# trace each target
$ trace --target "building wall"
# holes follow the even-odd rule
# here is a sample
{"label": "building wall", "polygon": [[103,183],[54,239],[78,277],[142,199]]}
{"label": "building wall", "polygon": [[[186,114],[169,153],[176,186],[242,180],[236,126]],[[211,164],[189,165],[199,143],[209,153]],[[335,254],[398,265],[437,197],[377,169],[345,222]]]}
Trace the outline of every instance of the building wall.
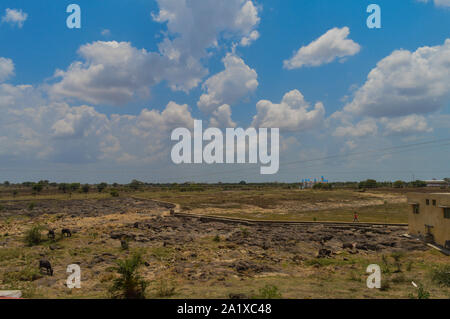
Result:
{"label": "building wall", "polygon": [[[437,193],[433,194],[415,193],[407,195],[409,205],[410,203],[409,216],[409,233],[412,235],[419,236],[424,238],[427,234],[427,228],[425,225],[434,226],[429,230],[433,235],[435,243],[445,247],[445,241],[450,241],[450,219],[444,217],[444,210],[441,206],[446,206],[450,207],[450,194]],[[419,206],[419,214],[415,214],[413,211],[413,206],[416,202]],[[436,200],[436,205],[433,205],[433,200]],[[427,198],[429,201],[429,205],[427,205]]]}

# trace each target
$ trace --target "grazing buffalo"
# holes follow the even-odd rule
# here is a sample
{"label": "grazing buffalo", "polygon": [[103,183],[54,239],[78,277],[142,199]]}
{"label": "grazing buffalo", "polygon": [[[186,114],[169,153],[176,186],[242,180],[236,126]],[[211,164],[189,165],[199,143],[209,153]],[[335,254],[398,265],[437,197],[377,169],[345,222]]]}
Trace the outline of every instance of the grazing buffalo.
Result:
{"label": "grazing buffalo", "polygon": [[72,234],[70,230],[71,229],[62,229],[62,235],[67,237],[71,237],[72,235]]}
{"label": "grazing buffalo", "polygon": [[39,265],[39,269],[45,268],[46,271],[48,275],[53,276],[53,270],[51,265],[49,261],[47,260],[40,260]]}
{"label": "grazing buffalo", "polygon": [[48,233],[48,238],[54,240],[55,238],[55,234],[54,230],[49,230]]}

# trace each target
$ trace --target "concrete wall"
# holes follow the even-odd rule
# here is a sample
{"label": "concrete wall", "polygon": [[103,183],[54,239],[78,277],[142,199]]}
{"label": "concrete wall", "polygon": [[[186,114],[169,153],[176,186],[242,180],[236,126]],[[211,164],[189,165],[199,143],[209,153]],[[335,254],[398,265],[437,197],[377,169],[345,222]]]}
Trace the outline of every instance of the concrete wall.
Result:
{"label": "concrete wall", "polygon": [[[434,193],[430,194],[418,193],[412,193],[407,195],[408,200],[408,204],[410,204],[409,217],[409,233],[412,235],[419,236],[423,238],[427,235],[427,228],[425,225],[433,226],[430,231],[434,238],[435,243],[445,247],[445,241],[450,241],[450,219],[444,218],[444,210],[441,206],[446,206],[450,207],[450,193]],[[413,204],[419,204],[419,214],[414,214],[413,209]],[[433,200],[436,200],[436,205],[433,205]],[[429,202],[429,205],[426,204],[428,198]]]}

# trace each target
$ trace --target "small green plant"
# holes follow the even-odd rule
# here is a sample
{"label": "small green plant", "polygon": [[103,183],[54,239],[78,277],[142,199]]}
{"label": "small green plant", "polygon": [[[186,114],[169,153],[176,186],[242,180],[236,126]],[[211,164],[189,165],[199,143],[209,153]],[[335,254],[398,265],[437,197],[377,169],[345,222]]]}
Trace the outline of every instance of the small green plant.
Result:
{"label": "small green plant", "polygon": [[24,238],[26,244],[31,247],[32,246],[38,245],[42,242],[41,231],[41,227],[38,225],[36,225],[34,226],[26,232],[25,236],[25,240]]}
{"label": "small green plant", "polygon": [[175,287],[168,283],[165,279],[161,279],[158,283],[157,287],[156,292],[157,297],[164,298],[173,296],[176,292]]}
{"label": "small green plant", "polygon": [[110,195],[113,197],[119,197],[119,192],[116,190],[111,190]]}
{"label": "small green plant", "polygon": [[387,255],[382,255],[382,260],[381,269],[383,274],[390,274],[391,272],[389,265],[389,262],[386,256]]}
{"label": "small green plant", "polygon": [[35,207],[37,205],[33,202],[31,202],[28,206],[28,210],[32,211]]}
{"label": "small green plant", "polygon": [[402,283],[407,281],[407,278],[402,274],[397,274],[397,275],[392,277],[392,282],[398,284]]}
{"label": "small green plant", "polygon": [[243,237],[246,238],[249,236],[249,232],[247,228],[243,227],[241,227],[240,230]]}
{"label": "small green plant", "polygon": [[450,265],[444,265],[434,269],[431,271],[431,275],[432,281],[442,286],[450,287]]}
{"label": "small green plant", "polygon": [[122,239],[121,242],[121,246],[122,250],[128,250],[129,248],[129,244],[127,240],[126,239]]}
{"label": "small green plant", "polygon": [[138,268],[143,265],[142,255],[139,253],[135,253],[131,258],[123,260],[118,261],[118,266],[114,269],[119,273],[120,277],[115,279],[113,285],[110,289],[111,296],[116,299],[145,299],[145,291],[148,285],[141,277],[138,273]]}
{"label": "small green plant", "polygon": [[401,268],[401,258],[405,255],[401,252],[395,252],[391,254],[391,256],[394,260],[394,264],[396,267],[395,273],[396,271],[397,273],[402,271]]}
{"label": "small green plant", "polygon": [[381,285],[380,290],[382,291],[386,291],[390,289],[390,284],[389,280],[386,279],[381,281]]}
{"label": "small green plant", "polygon": [[89,236],[93,238],[94,240],[98,238],[98,233],[96,232],[93,232],[89,233]]}
{"label": "small green plant", "polygon": [[409,294],[409,297],[412,299],[429,299],[430,297],[430,293],[427,291],[425,289],[422,284],[419,284],[418,288],[417,289],[417,295],[411,294]]}
{"label": "small green plant", "polygon": [[255,296],[255,299],[281,299],[282,297],[282,295],[280,291],[279,292],[279,288],[273,285],[267,285],[262,288],[259,291],[258,295]]}
{"label": "small green plant", "polygon": [[213,239],[214,242],[220,242],[220,240],[221,240],[219,235],[216,235]]}
{"label": "small green plant", "polygon": [[406,269],[408,272],[412,270],[412,268],[413,262],[411,261],[409,261],[406,266]]}
{"label": "small green plant", "polygon": [[361,278],[355,271],[351,271],[350,274],[349,280],[350,279],[352,281],[361,282]]}

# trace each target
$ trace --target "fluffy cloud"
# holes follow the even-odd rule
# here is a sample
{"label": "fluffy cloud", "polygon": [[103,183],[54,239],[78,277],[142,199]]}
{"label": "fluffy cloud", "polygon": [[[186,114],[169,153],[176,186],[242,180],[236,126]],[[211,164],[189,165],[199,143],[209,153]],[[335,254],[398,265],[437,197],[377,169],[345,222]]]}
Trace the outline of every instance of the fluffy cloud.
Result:
{"label": "fluffy cloud", "polygon": [[134,48],[130,43],[113,41],[109,42],[98,41],[90,44],[84,45],[79,49],[79,54],[84,58],[85,62],[75,62],[65,71],[59,70],[55,71],[55,77],[61,78],[61,81],[52,86],[50,91],[53,95],[58,96],[73,98],[95,104],[105,103],[116,104],[122,104],[140,96],[147,96],[149,92],[149,86],[158,82],[163,67],[160,62],[160,55]]}
{"label": "fluffy cloud", "polygon": [[374,119],[366,119],[361,121],[355,125],[348,123],[345,125],[337,127],[332,136],[341,137],[362,137],[367,136],[376,135],[378,131],[378,127]]}
{"label": "fluffy cloud", "polygon": [[166,39],[162,46],[186,56],[191,56],[197,58],[205,55],[205,49],[217,46],[221,33],[226,32],[243,37],[248,37],[260,21],[257,8],[252,1],[240,0],[206,0],[202,1],[188,0],[157,0],[160,9],[158,14],[153,15],[154,20],[161,23],[167,23],[168,30],[171,34],[178,35],[175,39]]}
{"label": "fluffy cloud", "polygon": [[259,101],[256,106],[257,110],[257,114],[254,116],[252,125],[256,127],[279,128],[286,131],[303,131],[315,128],[322,124],[325,113],[325,109],[321,101],[315,104],[314,109],[310,110],[310,104],[305,101],[303,95],[296,89],[285,94],[280,104],[276,104],[266,100]]}
{"label": "fluffy cloud", "polygon": [[207,79],[203,85],[203,88],[208,92],[201,96],[197,104],[200,109],[205,112],[213,112],[215,109],[224,104],[232,104],[254,91],[258,86],[257,75],[256,71],[247,66],[242,59],[233,54],[229,53],[223,60],[225,70]]}
{"label": "fluffy cloud", "polygon": [[324,64],[330,63],[336,59],[357,54],[360,50],[360,46],[352,40],[347,38],[350,33],[349,27],[344,27],[342,28],[332,28],[323,35],[308,45],[300,48],[291,59],[284,61],[284,67],[290,70],[300,68],[304,66],[310,66],[314,67]]}
{"label": "fluffy cloud", "polygon": [[0,83],[4,81],[10,76],[14,74],[14,64],[12,60],[6,58],[0,57]]}
{"label": "fluffy cloud", "polygon": [[152,110],[144,109],[141,113],[137,119],[137,126],[144,130],[152,129],[157,127],[161,131],[167,132],[171,129],[179,127],[193,128],[194,120],[191,115],[187,104],[181,105],[171,101],[167,105],[164,111],[160,112],[156,110]]}
{"label": "fluffy cloud", "polygon": [[252,31],[248,37],[243,37],[240,42],[240,45],[245,47],[250,45],[250,44],[258,39],[260,35],[258,31],[254,30],[256,31]]}
{"label": "fluffy cloud", "polygon": [[379,62],[375,68],[370,72],[364,85],[356,91],[354,98],[350,103],[345,106],[344,110],[353,114],[377,117],[387,117],[426,113],[435,111],[442,107],[448,102],[450,94],[450,39],[447,39],[443,45],[431,47],[422,47],[413,52],[405,50],[397,50]]}
{"label": "fluffy cloud", "polygon": [[165,80],[173,90],[181,90],[186,92],[198,86],[203,79],[208,74],[208,70],[202,65],[202,61],[209,56],[208,50],[218,46],[219,40],[225,37],[242,39],[255,37],[254,32],[259,22],[258,11],[252,1],[234,0],[209,0],[205,1],[179,0],[158,0],[159,12],[153,15],[154,21],[166,24],[167,30],[163,39],[158,45],[158,52],[151,52],[133,47],[130,43],[113,41],[109,42],[98,41],[82,46],[79,50],[79,54],[82,59],[71,64],[67,70],[58,70],[54,75],[62,79],[50,89],[52,95],[58,97],[67,97],[94,104],[124,104],[136,98],[148,97],[151,87]]}
{"label": "fluffy cloud", "polygon": [[17,27],[22,28],[24,24],[28,17],[28,14],[24,12],[20,9],[13,9],[7,8],[5,14],[2,18],[2,22],[9,23],[9,24],[19,26]]}
{"label": "fluffy cloud", "polygon": [[208,72],[200,63],[201,59],[207,57],[209,49],[218,47],[219,41],[224,35],[228,38],[238,37],[240,38],[249,37],[259,23],[258,10],[252,1],[238,0],[206,0],[202,1],[186,0],[157,0],[160,9],[158,14],[153,14],[153,19],[160,23],[167,23],[168,33],[173,37],[166,37],[159,45],[159,52],[168,59],[168,68],[166,77],[172,89],[187,91],[197,86]]}
{"label": "fluffy cloud", "polygon": [[59,163],[93,163],[101,160],[110,163],[123,163],[127,161],[133,161],[143,163],[149,163],[168,155],[170,147],[169,133],[171,129],[178,127],[192,127],[194,120],[187,105],[179,105],[173,102],[168,103],[162,111],[145,109],[137,116],[116,114],[108,116],[97,111],[92,106],[71,106],[66,103],[52,102],[46,99],[44,92],[31,86],[14,86],[7,84],[0,84],[0,157],[15,159],[33,159]]}
{"label": "fluffy cloud", "polygon": [[[450,7],[450,0],[433,0],[434,4],[439,7]],[[419,2],[423,2],[427,3],[431,1],[429,0],[418,0]]]}
{"label": "fluffy cloud", "polygon": [[380,119],[380,121],[385,127],[385,135],[409,135],[419,133],[429,133],[433,131],[428,125],[427,121],[425,117],[414,114],[400,118],[393,119],[385,118]]}
{"label": "fluffy cloud", "polygon": [[214,111],[210,120],[210,126],[212,127],[227,128],[231,128],[236,126],[236,123],[232,121],[231,116],[231,109],[229,105],[225,104],[219,107]]}

